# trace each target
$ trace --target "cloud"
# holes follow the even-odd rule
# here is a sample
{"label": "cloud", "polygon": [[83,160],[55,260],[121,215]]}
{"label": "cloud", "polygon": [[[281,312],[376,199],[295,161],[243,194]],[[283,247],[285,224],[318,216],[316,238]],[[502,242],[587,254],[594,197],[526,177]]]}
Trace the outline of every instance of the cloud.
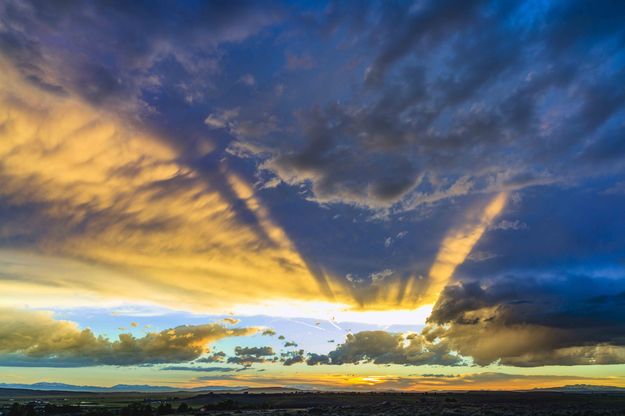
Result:
{"label": "cloud", "polygon": [[257,333],[257,328],[226,328],[218,324],[191,325],[179,326],[159,332],[150,332],[139,338],[129,333],[119,334],[117,340],[110,340],[102,336],[96,336],[89,328],[81,329],[73,322],[54,319],[50,313],[38,311],[2,308],[0,316],[0,362],[4,365],[20,365],[72,367],[78,366],[117,365],[126,366],[130,365],[187,362],[196,359],[209,350],[208,344],[224,338],[238,336],[247,336]]}
{"label": "cloud", "polygon": [[[142,91],[153,91],[171,83],[190,85],[196,90],[208,87],[207,78],[219,71],[219,45],[226,42],[240,42],[281,19],[281,5],[277,3],[260,7],[252,2],[242,2],[235,4],[204,4],[197,7],[178,7],[176,12],[182,24],[172,24],[169,6],[161,4],[148,9],[134,5],[93,2],[71,2],[61,7],[34,0],[25,2],[5,1],[0,9],[2,24],[2,35],[10,40],[12,46],[2,48],[17,64],[21,71],[33,84],[51,91],[71,91],[93,104],[106,106],[117,111],[152,111],[142,97]],[[175,75],[159,69],[163,62],[175,62],[179,70]],[[48,35],[52,27],[57,33],[56,41],[52,42]],[[99,19],[105,19],[109,24],[100,26]],[[99,47],[95,51],[91,45],[98,43]]]}
{"label": "cloud", "polygon": [[[0,103],[5,110],[0,118],[0,156],[2,160],[0,171],[2,214],[0,221],[0,258],[7,273],[20,274],[20,278],[2,279],[2,303],[23,302],[25,296],[39,296],[36,305],[43,307],[95,297],[107,299],[149,301],[171,306],[183,303],[194,309],[220,313],[231,312],[233,305],[251,304],[276,298],[314,299],[320,297],[317,281],[282,229],[275,224],[257,198],[253,189],[240,176],[222,169],[209,179],[179,161],[180,153],[159,136],[150,134],[74,97],[60,97],[25,83],[12,66],[3,61],[3,80],[0,92]],[[101,277],[85,280],[82,275],[87,270]],[[228,281],[228,291],[221,290],[224,281]]]}
{"label": "cloud", "polygon": [[166,371],[181,371],[204,372],[218,372],[222,373],[227,372],[240,371],[240,369],[229,367],[203,367],[181,366],[167,366],[160,369]]}
{"label": "cloud", "polygon": [[524,223],[518,220],[503,220],[493,225],[489,229],[496,230],[524,230],[528,228],[527,224]]}
{"label": "cloud", "polygon": [[383,281],[388,277],[392,276],[394,272],[393,270],[389,269],[384,269],[384,270],[377,272],[373,273],[369,276],[371,281],[371,283],[379,283]]}
{"label": "cloud", "polygon": [[226,363],[232,364],[236,364],[241,365],[246,368],[250,367],[254,364],[260,363],[264,363],[273,360],[269,360],[263,357],[251,356],[236,356],[234,357],[229,357]]}
{"label": "cloud", "polygon": [[347,335],[346,341],[327,354],[309,353],[306,362],[310,365],[336,365],[361,363],[415,365],[463,365],[471,362],[483,366],[494,364],[520,367],[621,364],[625,363],[625,329],[621,317],[625,311],[625,286],[619,281],[608,278],[566,275],[558,277],[503,276],[480,282],[462,282],[445,287],[427,321],[426,327],[419,333],[392,333],[384,331],[365,331]]}
{"label": "cloud", "polygon": [[[612,312],[621,313],[619,291],[606,279],[604,293],[593,286],[591,307],[605,322],[579,312],[585,300],[577,293],[559,310],[554,294],[565,289],[540,282],[531,287],[510,286],[533,293],[533,309],[488,280],[495,268],[502,274],[545,263],[564,270],[573,257],[616,263],[623,256],[619,231],[595,232],[594,225],[616,227],[621,220],[590,200],[586,221],[571,197],[545,199],[584,179],[611,176],[610,207],[615,213],[623,168],[623,112],[625,101],[621,51],[623,6],[614,1],[589,10],[582,0],[542,4],[424,1],[417,4],[374,2],[362,6],[334,5],[318,13],[244,2],[178,8],[175,23],[160,3],[149,10],[137,6],[91,2],[61,6],[32,1],[6,1],[0,7],[0,47],[3,78],[0,87],[0,285],[2,304],[29,303],[37,306],[136,300],[211,312],[284,310],[284,301],[329,301],[356,308],[407,309],[438,301],[429,328],[417,337],[391,334],[355,339],[336,349],[336,360],[411,362],[437,362],[456,351],[480,364],[500,361],[511,365],[572,364],[622,362],[622,331]],[[530,187],[544,197],[522,216],[495,221],[513,191]],[[231,358],[241,364],[265,360],[265,355],[243,354]],[[521,238],[506,242],[500,235],[496,230],[524,230]],[[322,227],[326,209],[340,209],[331,228]],[[248,66],[249,52],[259,48],[267,58]],[[310,355],[310,363],[334,363],[332,355]],[[389,341],[391,357],[383,355],[374,345]],[[454,278],[466,278],[458,295],[450,284]],[[468,285],[478,275],[486,295]],[[301,363],[301,353],[282,358]],[[225,360],[215,353],[199,360]],[[276,42],[275,33],[293,33]],[[263,32],[279,21],[285,26]],[[261,32],[251,43],[236,45]],[[473,203],[481,209],[461,212]],[[576,333],[566,322],[583,328]],[[353,206],[328,207],[331,202]]]}
{"label": "cloud", "polygon": [[304,350],[301,349],[296,351],[290,351],[281,354],[282,359],[281,360],[284,366],[293,366],[291,365],[302,363],[306,361],[304,354]]}
{"label": "cloud", "polygon": [[205,357],[202,357],[196,360],[196,362],[203,363],[210,363],[221,362],[225,361],[226,355],[223,351],[219,351]]}
{"label": "cloud", "polygon": [[364,362],[378,364],[425,365],[459,365],[463,361],[459,356],[451,354],[446,342],[431,342],[418,334],[409,334],[391,333],[384,331],[362,331],[355,334],[348,334],[345,342],[326,355],[310,354],[306,363],[310,365],[325,364],[335,365],[354,364]]}
{"label": "cloud", "polygon": [[397,241],[402,239],[408,235],[408,231],[402,231],[396,234],[395,239],[395,241],[392,236],[388,236],[384,241],[384,244],[385,248],[389,248],[391,246]]}
{"label": "cloud", "polygon": [[[589,177],[623,172],[622,143],[625,90],[618,81],[623,75],[618,45],[625,31],[613,22],[625,14],[622,5],[607,2],[586,14],[583,0],[534,6],[519,4],[502,4],[490,1],[466,1],[459,4],[426,0],[418,5],[374,2],[358,9],[357,17],[348,5],[330,12],[318,24],[352,31],[353,36],[331,37],[323,44],[328,50],[348,42],[358,53],[356,68],[368,67],[360,84],[350,71],[350,93],[330,92],[298,113],[296,139],[273,140],[267,137],[245,140],[250,155],[265,162],[258,166],[278,176],[284,183],[310,188],[310,198],[320,203],[341,203],[398,213],[460,197],[520,189],[546,183],[565,183]],[[334,78],[321,70],[318,78],[329,81]],[[337,58],[328,65],[330,71],[343,62]],[[301,61],[292,55],[287,57],[292,66]],[[576,65],[581,59],[588,65]]]}
{"label": "cloud", "polygon": [[486,261],[491,259],[497,257],[497,255],[493,253],[485,251],[474,251],[476,252],[472,252],[466,257],[467,261],[478,262]]}
{"label": "cloud", "polygon": [[256,81],[253,75],[251,74],[245,74],[240,78],[240,82],[250,87],[252,87],[256,85]]}
{"label": "cloud", "polygon": [[212,128],[219,129],[228,127],[232,122],[238,115],[240,110],[237,108],[233,108],[235,109],[222,110],[216,113],[212,113],[208,115],[204,121],[205,124]]}
{"label": "cloud", "polygon": [[430,340],[436,339],[445,340],[449,348],[466,357],[472,357],[476,364],[485,365],[497,362],[503,365],[529,367],[547,365],[625,364],[625,329],[619,317],[625,312],[625,304],[621,300],[625,291],[623,285],[610,279],[570,275],[558,277],[507,276],[483,282],[467,282],[445,288],[428,321],[431,325],[424,330],[423,335]]}
{"label": "cloud", "polygon": [[[228,357],[227,363],[243,365],[245,367],[249,367],[256,363],[264,363],[268,361],[276,361],[275,353],[272,347],[268,346],[258,347],[246,347],[236,346],[234,351],[236,356],[232,357]],[[267,358],[269,357],[273,357],[273,359]]]}
{"label": "cloud", "polygon": [[[242,140],[260,138],[280,130],[277,118],[271,114],[265,113],[259,115],[247,115],[240,114],[240,108],[224,110],[209,114],[203,122],[212,129],[222,129],[228,131],[232,136]],[[231,143],[226,150],[231,154],[239,156],[243,156],[255,151],[253,146],[249,146],[240,141]]]}
{"label": "cloud", "polygon": [[275,353],[272,347],[268,346],[260,347],[244,347],[237,346],[235,349],[235,354],[238,356],[253,356],[258,357],[269,356],[273,356]]}

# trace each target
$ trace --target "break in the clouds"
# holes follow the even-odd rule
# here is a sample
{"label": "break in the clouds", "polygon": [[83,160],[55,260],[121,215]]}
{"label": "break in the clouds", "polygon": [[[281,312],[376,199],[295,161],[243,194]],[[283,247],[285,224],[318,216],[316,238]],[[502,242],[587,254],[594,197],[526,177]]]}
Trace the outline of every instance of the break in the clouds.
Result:
{"label": "break in the clouds", "polygon": [[[178,377],[186,372],[225,372],[223,382],[249,381],[257,369],[267,372],[314,372],[390,368],[494,366],[513,368],[585,365],[607,372],[608,365],[625,364],[625,331],[618,318],[623,315],[625,173],[625,5],[615,1],[528,1],[284,2],[276,1],[138,2],[6,0],[0,7],[0,306],[10,307],[1,319],[0,364],[18,366],[77,366],[169,364],[157,377]],[[142,335],[150,321],[100,319],[92,330],[29,309],[110,308],[123,305],[220,315],[214,324],[179,322]],[[238,326],[238,319],[262,316],[256,326]],[[379,385],[416,386],[389,378]],[[129,328],[128,333],[109,338],[112,328]],[[309,385],[334,382],[321,376]],[[279,328],[273,318],[290,319]]]}

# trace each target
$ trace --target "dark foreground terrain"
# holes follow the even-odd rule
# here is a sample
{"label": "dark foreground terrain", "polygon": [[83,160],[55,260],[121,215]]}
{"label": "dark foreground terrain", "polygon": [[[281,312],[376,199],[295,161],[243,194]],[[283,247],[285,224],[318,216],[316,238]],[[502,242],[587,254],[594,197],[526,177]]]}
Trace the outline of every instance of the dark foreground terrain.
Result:
{"label": "dark foreground terrain", "polygon": [[106,393],[34,391],[4,389],[0,394],[0,411],[3,416],[106,416],[227,415],[374,415],[385,416],[408,415],[616,415],[625,415],[625,394],[619,393],[506,392],[430,393],[320,393],[304,392],[268,394],[264,393],[194,393],[186,392],[164,393]]}

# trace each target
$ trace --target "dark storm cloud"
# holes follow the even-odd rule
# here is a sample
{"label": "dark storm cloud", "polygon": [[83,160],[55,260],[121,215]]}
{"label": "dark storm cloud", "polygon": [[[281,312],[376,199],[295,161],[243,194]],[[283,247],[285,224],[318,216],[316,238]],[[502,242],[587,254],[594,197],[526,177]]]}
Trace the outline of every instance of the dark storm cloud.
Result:
{"label": "dark storm cloud", "polygon": [[[619,318],[625,311],[625,305],[621,302],[625,285],[620,279],[603,278],[575,275],[536,277],[521,275],[511,275],[489,281],[475,282],[466,282],[450,286],[444,290],[429,319],[431,323],[444,324],[453,322],[471,324],[484,320],[509,325],[526,324],[547,326],[555,328],[571,329],[576,328],[582,338],[586,338],[591,342],[624,342],[625,327]],[[470,318],[472,312],[493,308],[492,316]],[[587,330],[596,334],[588,338]],[[608,331],[607,328],[618,329]]]}
{"label": "dark storm cloud", "polygon": [[[479,5],[487,2],[470,0],[461,3],[450,1],[425,2],[411,5],[407,4],[397,7],[389,6],[380,22],[379,28],[383,30],[383,35],[377,35],[381,40],[381,47],[367,74],[367,81],[372,82],[381,82],[390,66],[403,58],[411,52],[436,46],[449,36],[462,31],[478,17]],[[418,9],[411,13],[406,10],[411,8]]]}
{"label": "dark storm cloud", "polygon": [[525,366],[594,364],[610,364],[625,363],[625,326],[622,320],[625,309],[623,298],[625,286],[621,279],[567,275],[538,277],[526,276],[507,276],[489,281],[460,283],[446,288],[436,305],[429,319],[430,326],[423,332],[427,339],[446,339],[450,348],[465,356],[470,356],[481,366],[497,361],[504,365]]}
{"label": "dark storm cloud", "polygon": [[[171,9],[169,3],[157,2],[147,7],[140,3],[80,2],[9,2],[3,6],[2,50],[33,83],[51,91],[77,93],[96,105],[144,115],[153,126],[173,134],[172,140],[181,145],[198,138],[202,120],[217,120],[215,116],[231,110],[237,115],[210,125],[238,140],[230,149],[244,149],[265,161],[259,165],[290,184],[311,183],[312,198],[321,202],[342,202],[376,208],[392,206],[401,211],[452,197],[551,182],[622,169],[621,163],[603,163],[607,159],[621,159],[622,114],[625,92],[622,80],[624,29],[618,23],[625,13],[619,2],[602,1],[588,8],[583,1],[512,3],[482,1],[397,3],[382,2],[334,4],[312,10],[270,2],[197,2]],[[212,84],[217,78],[228,45],[239,44],[268,26],[281,23],[288,12],[303,29],[318,36],[303,48],[330,56],[312,77],[310,67],[294,69],[292,47],[268,51],[267,67],[255,61],[259,74],[243,73],[236,79],[252,79],[264,89],[258,98],[268,110],[250,108],[249,92],[219,93],[228,107],[215,108],[214,103],[197,97],[220,88]],[[307,98],[307,87],[336,76],[332,65],[344,65],[333,53],[344,42],[350,43],[355,56],[342,52],[355,63],[342,79],[361,79],[337,95],[331,88],[317,88],[314,101]],[[300,73],[297,83],[287,83],[303,92],[280,106],[267,92],[286,85],[278,78],[288,76],[275,69],[278,61]],[[180,114],[182,101],[201,103]],[[204,112],[198,126],[187,117]],[[218,176],[215,169],[208,163],[203,174]],[[166,114],[167,121],[150,119],[150,115]],[[273,80],[263,76],[272,67]],[[303,50],[297,56],[316,56]]]}
{"label": "dark storm cloud", "polygon": [[414,365],[461,365],[471,361],[480,366],[494,364],[522,367],[553,365],[596,365],[625,363],[625,325],[621,317],[625,314],[625,283],[619,278],[576,275],[548,276],[509,275],[479,282],[464,282],[446,287],[421,333],[393,333],[385,331],[364,331],[347,335],[346,341],[327,354],[307,353],[307,365],[339,365],[360,363]]}
{"label": "dark storm cloud", "polygon": [[[608,157],[620,159],[625,87],[622,78],[624,31],[614,16],[624,17],[623,7],[613,2],[600,2],[587,14],[583,2],[558,2],[554,3],[440,2],[398,5],[394,3],[371,4],[358,10],[367,25],[357,25],[362,41],[372,46],[365,79],[349,98],[299,113],[301,134],[292,142],[274,147],[255,141],[251,151],[270,156],[263,166],[289,184],[310,183],[314,199],[321,202],[345,202],[374,208],[394,205],[401,210],[455,196],[506,189],[518,189],[536,184],[583,178],[588,175],[619,171],[622,166],[606,165],[598,160]],[[335,10],[326,17],[339,26],[342,18],[349,27],[351,20]],[[563,34],[571,34],[565,43]]]}

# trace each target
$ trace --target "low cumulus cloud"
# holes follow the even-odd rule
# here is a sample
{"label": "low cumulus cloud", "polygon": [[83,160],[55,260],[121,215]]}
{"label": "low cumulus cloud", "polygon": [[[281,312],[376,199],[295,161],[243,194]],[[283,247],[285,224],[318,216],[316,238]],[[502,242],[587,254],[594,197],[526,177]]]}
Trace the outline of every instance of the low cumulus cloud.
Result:
{"label": "low cumulus cloud", "polygon": [[235,355],[240,356],[257,356],[255,357],[271,356],[275,355],[273,348],[269,346],[257,347],[244,347],[236,346],[235,349]]}
{"label": "low cumulus cloud", "polygon": [[38,311],[2,308],[0,312],[0,364],[6,365],[66,366],[131,365],[186,362],[196,359],[209,350],[209,344],[224,338],[251,335],[257,332],[258,328],[227,328],[219,324],[189,325],[179,326],[158,332],[151,332],[142,337],[136,337],[128,333],[118,335],[118,339],[113,340],[94,334],[89,328],[81,329],[73,322],[54,319],[50,313]]}
{"label": "low cumulus cloud", "polygon": [[302,349],[295,351],[289,351],[281,354],[281,361],[284,366],[289,366],[305,362],[306,360],[304,356],[305,351]]}
{"label": "low cumulus cloud", "polygon": [[257,363],[264,363],[270,361],[276,361],[275,353],[272,347],[268,346],[258,347],[246,347],[236,346],[234,352],[235,356],[228,358],[227,362],[230,364],[238,364],[245,367],[249,367]]}
{"label": "low cumulus cloud", "polygon": [[326,355],[310,354],[306,362],[310,365],[325,364],[335,365],[350,364],[355,364],[363,362],[369,362],[375,364],[426,365],[438,364],[443,365],[458,365],[463,362],[460,356],[451,354],[446,342],[431,342],[419,334],[411,334],[391,333],[384,331],[363,331],[355,334],[348,334],[345,342]]}
{"label": "low cumulus cloud", "polygon": [[219,351],[211,354],[205,357],[200,358],[196,360],[196,362],[203,363],[212,363],[221,362],[225,361],[226,357],[225,353],[221,351]]}

